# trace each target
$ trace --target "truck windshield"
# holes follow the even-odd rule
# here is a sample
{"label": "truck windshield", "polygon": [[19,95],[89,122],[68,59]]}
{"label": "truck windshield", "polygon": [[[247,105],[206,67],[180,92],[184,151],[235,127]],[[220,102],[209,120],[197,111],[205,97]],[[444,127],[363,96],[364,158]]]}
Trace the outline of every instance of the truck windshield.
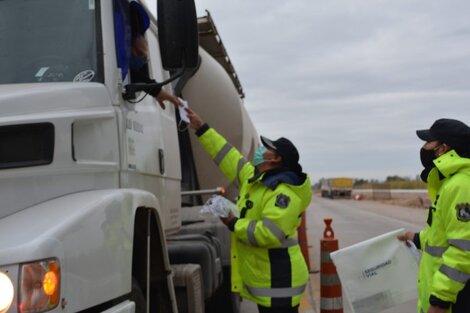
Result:
{"label": "truck windshield", "polygon": [[0,0],[0,84],[43,82],[103,81],[101,61],[99,57],[97,39],[97,28],[99,16],[97,12],[99,1],[91,0]]}

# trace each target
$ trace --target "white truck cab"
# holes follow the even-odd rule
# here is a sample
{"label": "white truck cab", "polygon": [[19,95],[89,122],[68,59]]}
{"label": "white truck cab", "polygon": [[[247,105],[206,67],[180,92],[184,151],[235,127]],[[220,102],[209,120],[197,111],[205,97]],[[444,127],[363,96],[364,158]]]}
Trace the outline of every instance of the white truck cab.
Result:
{"label": "white truck cab", "polygon": [[[128,0],[2,0],[0,6],[0,172],[0,312],[210,312],[222,298],[226,312],[238,312],[237,299],[227,288],[229,263],[226,231],[218,221],[197,217],[197,206],[205,200],[193,190],[223,187],[236,194],[236,189],[223,179],[197,145],[194,135],[185,130],[173,105],[167,103],[165,111],[161,109],[154,98],[145,93],[161,85],[133,81],[130,72],[130,60],[132,33]],[[158,0],[158,8],[134,1],[142,8],[140,17],[149,22],[145,37],[149,46],[147,69],[150,78],[166,84],[161,88],[184,98],[213,125],[221,127],[221,132],[248,157],[257,144],[257,135],[244,107],[239,86],[214,57],[198,45],[198,24],[193,0]],[[195,300],[186,283],[177,280],[189,267],[193,276],[189,281],[203,299]],[[206,263],[197,261],[201,251],[194,242],[209,247],[211,255]],[[211,235],[201,235],[207,230],[214,230]]]}

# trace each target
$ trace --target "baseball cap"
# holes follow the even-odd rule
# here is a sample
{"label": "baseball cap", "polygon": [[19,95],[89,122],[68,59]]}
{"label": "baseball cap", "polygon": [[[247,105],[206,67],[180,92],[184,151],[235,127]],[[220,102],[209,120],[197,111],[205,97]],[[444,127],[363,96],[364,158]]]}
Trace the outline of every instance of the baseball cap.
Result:
{"label": "baseball cap", "polygon": [[282,158],[284,165],[295,171],[301,171],[301,167],[298,162],[299,162],[299,154],[297,149],[291,141],[286,138],[282,137],[275,140],[271,140],[263,136],[260,136],[262,144],[267,148],[271,149],[277,152]]}
{"label": "baseball cap", "polygon": [[453,148],[459,153],[459,150],[466,151],[470,151],[470,127],[464,123],[455,119],[451,119],[443,118],[435,121],[429,129],[417,130],[416,132],[418,137],[423,140],[428,142],[433,141],[439,141],[447,144]]}

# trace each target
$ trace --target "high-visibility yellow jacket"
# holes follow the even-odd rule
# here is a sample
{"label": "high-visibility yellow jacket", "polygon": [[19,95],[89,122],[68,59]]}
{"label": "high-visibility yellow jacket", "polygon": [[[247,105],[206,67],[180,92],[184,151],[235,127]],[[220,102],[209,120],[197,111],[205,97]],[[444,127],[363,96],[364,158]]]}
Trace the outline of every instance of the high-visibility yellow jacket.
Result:
{"label": "high-visibility yellow jacket", "polygon": [[219,134],[206,124],[197,131],[201,144],[229,180],[238,184],[240,190],[237,206],[239,210],[239,218],[233,220],[231,227],[231,247],[232,291],[256,303],[266,307],[292,307],[298,305],[308,281],[308,270],[296,238],[296,229],[300,225],[302,212],[308,207],[312,196],[310,180],[305,174],[297,175],[292,172],[280,169],[260,174],[255,174],[255,167],[249,162]]}
{"label": "high-visibility yellow jacket", "polygon": [[423,251],[419,269],[418,286],[419,293],[418,312],[426,312],[431,304],[443,307],[451,306],[447,312],[470,312],[462,307],[470,307],[470,298],[468,292],[468,285],[464,292],[468,294],[464,297],[461,292],[470,279],[470,159],[461,157],[452,149],[433,161],[436,167],[432,169],[428,176],[428,187],[432,205],[429,210],[427,229],[419,233],[419,236],[415,236],[415,240]]}

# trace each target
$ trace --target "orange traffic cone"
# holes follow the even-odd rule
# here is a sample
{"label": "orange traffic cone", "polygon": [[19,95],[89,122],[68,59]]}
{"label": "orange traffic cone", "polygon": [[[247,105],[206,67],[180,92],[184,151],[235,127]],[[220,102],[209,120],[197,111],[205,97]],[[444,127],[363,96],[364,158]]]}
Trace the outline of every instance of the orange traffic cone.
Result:
{"label": "orange traffic cone", "polygon": [[334,238],[334,230],[331,228],[332,218],[325,218],[324,221],[326,225],[324,232],[323,237],[320,241],[321,251],[321,264],[320,268],[321,276],[320,280],[321,282],[321,288],[320,293],[321,297],[320,302],[321,313],[343,313],[342,296],[342,288],[335,266],[330,257],[331,252],[338,250],[338,240]]}

